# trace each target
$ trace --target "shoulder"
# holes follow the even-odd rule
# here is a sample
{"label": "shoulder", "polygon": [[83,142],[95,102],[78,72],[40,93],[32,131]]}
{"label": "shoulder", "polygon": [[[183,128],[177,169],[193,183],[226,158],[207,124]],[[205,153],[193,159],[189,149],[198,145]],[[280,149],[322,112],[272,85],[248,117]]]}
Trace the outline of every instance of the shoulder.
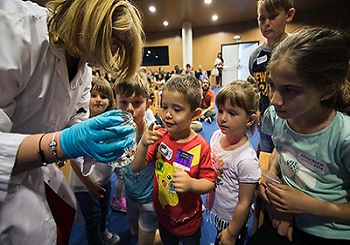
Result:
{"label": "shoulder", "polygon": [[37,63],[42,59],[47,58],[46,55],[50,51],[50,47],[48,35],[46,17],[47,19],[46,9],[39,6],[29,1],[11,0],[1,0],[0,7],[0,28],[1,32],[0,47],[0,60],[3,60],[2,72],[9,70],[15,71],[18,76],[12,76],[11,79],[17,80],[21,87],[28,82],[28,78],[33,74],[34,69],[37,70],[44,66],[46,70],[48,66],[45,62]]}
{"label": "shoulder", "polygon": [[38,20],[43,20],[46,25],[47,11],[47,9],[38,5],[37,4],[30,1],[12,0],[2,0],[2,2],[0,6],[0,17],[3,19],[10,19],[20,27],[22,22],[23,23],[32,23]]}
{"label": "shoulder", "polygon": [[213,132],[211,139],[211,140],[215,140],[215,139],[223,137],[222,136],[222,134],[220,129],[217,129],[217,130]]}
{"label": "shoulder", "polygon": [[211,96],[215,96],[215,92],[211,89],[209,89],[207,93]]}
{"label": "shoulder", "polygon": [[[36,50],[41,48],[43,42],[48,46],[47,16],[46,8],[41,7],[36,4],[29,1],[9,0],[2,0],[0,7],[0,27],[2,31],[2,35],[0,49],[2,51],[6,51],[7,55],[11,51],[4,49],[9,46],[9,42],[12,47],[16,47],[16,52],[19,53],[24,50],[28,53],[29,50],[32,54],[39,51]],[[22,57],[26,57],[29,55],[27,54]]]}
{"label": "shoulder", "polygon": [[284,119],[279,118],[276,113],[274,107],[274,106],[270,105],[265,111],[262,120],[262,131],[270,135],[272,133],[273,129],[274,128],[277,121],[284,121]]}
{"label": "shoulder", "polygon": [[347,115],[340,112],[337,112],[336,118],[334,119],[335,123],[333,127],[335,130],[339,131],[339,134],[342,139],[348,142],[346,143],[349,144],[350,144],[350,116]]}
{"label": "shoulder", "polygon": [[266,53],[271,53],[272,51],[272,49],[268,47],[263,43],[261,44],[253,50],[253,51],[250,56],[250,59],[253,59],[259,56],[261,52]]}
{"label": "shoulder", "polygon": [[200,146],[201,150],[202,153],[210,151],[210,147],[208,142],[205,140],[201,134],[196,133],[196,136],[187,143],[187,144],[190,148],[194,148],[195,147]]}

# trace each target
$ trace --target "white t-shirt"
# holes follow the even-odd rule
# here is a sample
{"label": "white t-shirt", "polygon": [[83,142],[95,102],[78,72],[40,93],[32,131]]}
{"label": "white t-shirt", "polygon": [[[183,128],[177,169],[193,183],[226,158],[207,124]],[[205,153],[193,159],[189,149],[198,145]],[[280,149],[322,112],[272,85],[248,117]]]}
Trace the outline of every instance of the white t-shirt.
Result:
{"label": "white t-shirt", "polygon": [[221,147],[220,140],[223,135],[221,131],[219,129],[213,133],[210,143],[214,167],[217,169],[217,185],[215,191],[215,197],[212,210],[218,218],[228,223],[231,221],[233,213],[238,203],[239,189],[239,183],[257,183],[261,175],[259,160],[257,158],[256,153],[251,143],[248,141],[238,148],[231,151],[226,151]]}

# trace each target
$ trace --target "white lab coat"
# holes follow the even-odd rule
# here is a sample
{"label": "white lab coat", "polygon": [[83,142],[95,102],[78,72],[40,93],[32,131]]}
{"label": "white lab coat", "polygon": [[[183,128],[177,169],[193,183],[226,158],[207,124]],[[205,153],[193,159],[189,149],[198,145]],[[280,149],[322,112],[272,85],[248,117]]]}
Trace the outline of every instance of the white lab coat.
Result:
{"label": "white lab coat", "polygon": [[74,195],[70,189],[61,171],[53,165],[32,170],[15,176],[11,176],[18,148],[24,137],[28,134],[48,132],[59,130],[74,123],[88,118],[88,113],[80,113],[71,118],[81,106],[88,111],[90,95],[91,70],[83,61],[79,65],[78,72],[73,80],[69,82],[64,50],[56,48],[49,44],[47,32],[46,17],[46,9],[32,3],[19,0],[1,0],[0,5],[0,244],[56,244],[56,227],[45,197],[44,181],[69,205],[76,208],[76,203]]}

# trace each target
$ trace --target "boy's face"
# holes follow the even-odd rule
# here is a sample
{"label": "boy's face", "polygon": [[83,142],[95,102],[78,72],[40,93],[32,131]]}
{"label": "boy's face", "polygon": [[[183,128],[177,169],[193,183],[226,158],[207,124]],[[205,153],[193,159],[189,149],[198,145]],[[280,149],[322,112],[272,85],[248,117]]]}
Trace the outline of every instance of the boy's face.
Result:
{"label": "boy's face", "polygon": [[288,23],[293,20],[294,14],[295,9],[290,9],[287,14],[282,8],[272,14],[266,11],[265,7],[263,6],[259,6],[258,9],[258,22],[259,28],[262,34],[267,40],[272,41],[279,42],[282,38],[285,33],[285,28],[287,23]]}
{"label": "boy's face", "polygon": [[172,135],[178,137],[176,138],[181,138],[188,137],[188,135],[191,131],[190,127],[192,120],[196,118],[199,111],[200,115],[200,110],[191,111],[190,105],[184,95],[176,91],[172,91],[164,90],[162,98],[162,119],[164,124],[166,128]]}
{"label": "boy's face", "polygon": [[145,111],[149,108],[149,104],[146,98],[141,96],[135,96],[135,94],[134,94],[130,97],[129,97],[121,95],[117,95],[115,100],[116,108],[122,110],[122,111],[126,111],[132,114],[134,119],[134,121],[137,125],[144,120]]}

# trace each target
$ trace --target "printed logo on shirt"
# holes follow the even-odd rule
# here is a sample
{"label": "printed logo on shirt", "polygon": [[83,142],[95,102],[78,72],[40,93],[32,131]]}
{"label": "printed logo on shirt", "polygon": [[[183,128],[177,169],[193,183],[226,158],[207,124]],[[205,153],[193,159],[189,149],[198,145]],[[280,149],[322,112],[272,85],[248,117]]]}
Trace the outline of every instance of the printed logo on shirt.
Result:
{"label": "printed logo on shirt", "polygon": [[300,158],[301,153],[296,153],[291,147],[283,146],[280,153],[280,158],[282,162],[282,166],[287,179],[293,180],[296,184],[302,188],[315,188],[317,181],[314,175],[317,174],[317,171],[313,171],[309,168],[308,164],[305,160]]}
{"label": "printed logo on shirt", "polygon": [[162,159],[158,159],[155,164],[155,174],[158,184],[158,199],[164,209],[166,205],[175,206],[179,203],[179,198],[175,190],[175,188],[173,184],[173,174],[175,167],[167,162],[163,161]]}
{"label": "printed logo on shirt", "polygon": [[256,63],[257,61],[257,65],[259,65],[265,62],[267,62],[268,58],[267,55],[263,55],[265,56],[258,57]]}
{"label": "printed logo on shirt", "polygon": [[162,155],[169,161],[172,157],[173,153],[172,149],[163,142],[159,145],[159,148],[158,149],[161,154]]}
{"label": "printed logo on shirt", "polygon": [[267,73],[265,72],[255,72],[254,75],[254,77],[256,80],[259,90],[260,91],[262,96],[268,96],[268,94],[269,88],[267,83],[266,82],[267,78],[266,80]]}
{"label": "printed logo on shirt", "polygon": [[301,159],[304,160],[306,167],[313,171],[315,171],[324,174],[325,172],[325,170],[326,164],[311,157],[303,153],[301,153],[300,156]]}

